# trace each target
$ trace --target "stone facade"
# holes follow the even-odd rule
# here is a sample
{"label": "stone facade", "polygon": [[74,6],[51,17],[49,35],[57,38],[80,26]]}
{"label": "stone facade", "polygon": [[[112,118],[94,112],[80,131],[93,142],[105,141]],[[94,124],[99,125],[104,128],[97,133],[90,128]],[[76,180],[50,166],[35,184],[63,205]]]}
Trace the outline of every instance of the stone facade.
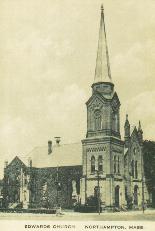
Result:
{"label": "stone facade", "polygon": [[125,194],[127,202],[127,204],[132,205],[135,207],[133,208],[138,208],[143,206],[143,203],[146,203],[147,195],[147,191],[146,189],[144,180],[145,180],[144,174],[143,161],[143,154],[142,149],[143,143],[141,143],[139,133],[136,127],[135,127],[131,135],[131,137],[129,133],[128,142],[128,143],[126,147],[126,151],[124,159],[125,159],[124,163],[125,171],[125,178],[124,176],[125,182],[124,180],[125,186]]}
{"label": "stone facade", "polygon": [[31,182],[33,182],[31,186],[31,207],[42,208],[40,207],[48,208],[52,208],[57,206],[58,205],[62,206],[64,208],[68,208],[73,207],[74,201],[79,202],[80,198],[80,179],[82,172],[81,166],[67,167],[66,165],[66,167],[35,169],[33,169],[34,176],[34,180]]}
{"label": "stone facade", "polygon": [[114,85],[111,78],[110,67],[106,34],[103,8],[101,8],[101,16],[98,47],[94,82],[92,85],[92,95],[86,104],[87,108],[87,128],[86,139],[82,140],[83,152],[82,164],[83,170],[83,177],[81,181],[81,200],[82,204],[86,204],[90,197],[95,198],[102,207],[130,207],[138,208],[144,205],[147,192],[145,194],[145,188],[143,164],[143,155],[142,151],[143,139],[143,134],[140,123],[138,130],[135,128],[130,137],[130,125],[127,117],[124,128],[125,136],[125,141],[122,140],[120,134],[120,102],[116,92],[114,90]]}
{"label": "stone facade", "polygon": [[29,175],[29,172],[25,164],[17,157],[15,157],[13,161],[8,165],[5,166],[4,173],[4,195],[5,207],[14,207],[22,203],[24,208],[26,206],[29,196],[28,183],[29,183],[28,179]]}
{"label": "stone facade", "polygon": [[[83,170],[82,189],[82,203],[86,203],[87,198],[95,195],[95,191],[98,186],[97,174],[99,174],[100,180],[99,178],[100,199],[103,204],[110,207],[116,204],[122,205],[125,203],[124,198],[124,188],[122,183],[124,175],[124,142],[120,138],[120,121],[119,114],[120,102],[117,95],[114,91],[114,85],[110,83],[97,83],[92,85],[93,90],[91,97],[86,104],[87,106],[87,132],[86,139],[82,140],[83,150]],[[121,194],[121,199],[117,196],[116,198],[115,194]]]}
{"label": "stone facade", "polygon": [[[104,90],[98,92],[98,88],[94,88],[91,97],[86,104],[87,106],[87,130],[86,139],[82,140],[83,152],[82,158],[83,176],[81,180],[81,200],[82,204],[86,204],[89,197],[95,197],[97,188],[99,190],[100,202],[104,207],[123,207],[142,208],[149,198],[148,191],[145,182],[145,178],[143,158],[143,133],[140,122],[137,130],[136,126],[130,135],[130,124],[127,116],[124,127],[124,142],[120,137],[119,109],[120,103],[117,94],[113,92],[107,97],[105,94]],[[113,115],[116,114],[117,119],[113,120]],[[111,85],[111,83],[105,83]],[[97,113],[97,119],[95,118]]]}
{"label": "stone facade", "polygon": [[24,164],[17,156],[9,165],[5,167],[4,174],[4,193],[5,207],[14,208],[21,205],[24,209],[31,208],[52,208],[57,206],[58,204],[64,208],[72,207],[75,202],[79,202],[80,198],[79,199],[80,189],[80,179],[82,174],[82,170],[81,166],[76,166],[72,167],[72,166],[44,168],[39,168],[29,167]]}

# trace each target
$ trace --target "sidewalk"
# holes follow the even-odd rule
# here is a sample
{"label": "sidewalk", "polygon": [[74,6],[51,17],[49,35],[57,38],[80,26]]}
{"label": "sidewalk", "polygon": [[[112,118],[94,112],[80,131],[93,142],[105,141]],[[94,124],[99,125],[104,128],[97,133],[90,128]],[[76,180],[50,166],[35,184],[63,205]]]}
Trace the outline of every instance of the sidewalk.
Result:
{"label": "sidewalk", "polygon": [[[112,212],[106,212],[106,211],[99,214],[102,215],[107,215],[111,216],[112,214],[112,216],[119,215],[138,215],[142,214],[143,215],[147,215],[152,214],[150,215],[155,215],[155,209],[146,209],[144,212],[144,214],[142,210],[136,211],[128,211]],[[91,216],[100,215],[96,212],[97,213],[84,213],[76,212],[72,211],[74,212],[66,211],[65,210],[61,212],[65,215],[70,215],[75,216],[82,215],[86,216],[93,215]]]}
{"label": "sidewalk", "polygon": [[149,209],[144,212],[144,215],[142,211],[139,211],[118,212],[113,213],[111,212],[104,212],[99,215],[98,213],[84,213],[74,212],[62,210],[62,214],[61,215],[51,214],[47,214],[19,213],[0,213],[0,220],[40,220],[61,221],[155,221],[155,210],[153,210]]}

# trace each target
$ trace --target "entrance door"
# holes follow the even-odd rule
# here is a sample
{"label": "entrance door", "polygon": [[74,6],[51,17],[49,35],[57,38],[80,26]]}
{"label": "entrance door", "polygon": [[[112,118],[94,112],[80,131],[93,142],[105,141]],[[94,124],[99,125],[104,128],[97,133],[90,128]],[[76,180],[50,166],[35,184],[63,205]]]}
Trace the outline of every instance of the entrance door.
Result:
{"label": "entrance door", "polygon": [[152,193],[152,207],[155,208],[155,188]]}
{"label": "entrance door", "polygon": [[119,188],[121,188],[117,185],[115,188],[115,206],[118,207],[119,207]]}
{"label": "entrance door", "polygon": [[134,187],[134,205],[138,205],[138,186],[136,184]]}

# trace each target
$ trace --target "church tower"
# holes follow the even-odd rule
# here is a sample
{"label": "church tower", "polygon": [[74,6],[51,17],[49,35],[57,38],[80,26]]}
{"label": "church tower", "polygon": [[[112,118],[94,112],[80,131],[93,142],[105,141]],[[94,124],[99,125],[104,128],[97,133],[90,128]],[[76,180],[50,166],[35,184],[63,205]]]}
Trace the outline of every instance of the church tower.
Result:
{"label": "church tower", "polygon": [[110,66],[106,34],[103,5],[101,8],[101,14],[98,45],[96,64],[94,82],[92,85],[92,95],[86,103],[87,111],[87,129],[86,138],[82,140],[83,152],[83,177],[81,181],[81,190],[82,199],[81,197],[82,204],[89,203],[90,197],[97,201],[95,202],[108,207],[116,206],[119,207],[124,200],[123,183],[124,166],[123,145],[120,135],[120,116],[119,112],[120,108],[120,102],[116,92],[114,90],[114,85],[111,77]]}

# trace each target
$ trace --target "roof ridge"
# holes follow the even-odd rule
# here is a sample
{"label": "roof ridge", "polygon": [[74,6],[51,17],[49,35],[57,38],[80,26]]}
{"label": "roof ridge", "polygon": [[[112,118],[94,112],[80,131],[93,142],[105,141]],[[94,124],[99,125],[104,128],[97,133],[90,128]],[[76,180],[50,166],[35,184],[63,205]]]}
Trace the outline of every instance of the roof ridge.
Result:
{"label": "roof ridge", "polygon": [[[76,142],[72,143],[68,143],[60,144],[59,146],[71,145],[74,144],[80,144],[80,142]],[[58,145],[56,144],[53,145],[54,147]]]}
{"label": "roof ridge", "polygon": [[[45,145],[43,146],[36,146],[32,149],[31,150],[30,152],[25,155],[24,156],[24,157],[27,156],[33,152],[31,151],[33,151],[38,148],[45,148],[49,146]],[[81,142],[73,142],[75,143],[70,143],[60,144],[59,147],[64,146],[75,144],[81,144]],[[57,147],[56,143],[55,145],[54,143],[53,147]]]}

